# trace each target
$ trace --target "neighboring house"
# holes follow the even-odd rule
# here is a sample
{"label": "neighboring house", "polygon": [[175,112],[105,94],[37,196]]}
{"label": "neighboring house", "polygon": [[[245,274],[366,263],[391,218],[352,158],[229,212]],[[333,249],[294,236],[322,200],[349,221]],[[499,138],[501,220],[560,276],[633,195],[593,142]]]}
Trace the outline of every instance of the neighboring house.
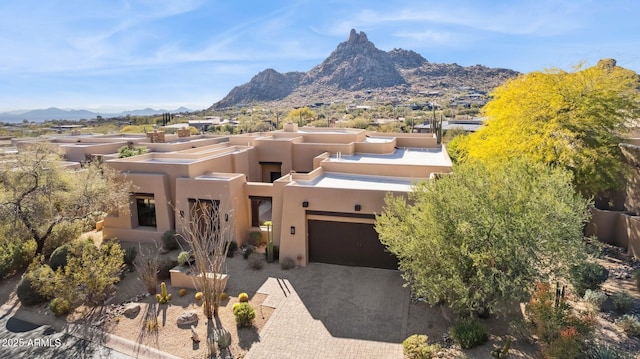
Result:
{"label": "neighboring house", "polygon": [[624,248],[628,255],[640,259],[640,134],[638,129],[634,129],[624,141],[619,145],[625,158],[630,165],[624,190],[612,193],[606,204],[596,200],[595,207],[591,209],[592,217],[585,230],[587,236],[596,236],[600,241]]}
{"label": "neighboring house", "polygon": [[[445,148],[437,143],[434,135],[372,132],[355,129],[299,128],[294,124],[288,124],[280,131],[228,136],[193,136],[179,138],[175,135],[152,136],[130,135],[80,137],[62,136],[51,139],[65,150],[68,160],[77,161],[100,154],[104,163],[124,173],[133,185],[130,209],[106,218],[102,235],[132,241],[157,241],[166,230],[180,230],[180,216],[187,216],[194,200],[214,202],[224,213],[224,219],[233,223],[233,238],[241,245],[247,241],[250,228],[258,227],[268,220],[272,221],[274,243],[279,246],[281,259],[289,257],[304,267],[309,261],[396,269],[398,263],[383,247],[374,228],[375,215],[382,212],[387,193],[406,196],[416,181],[426,180],[438,173],[450,173],[452,165]],[[148,147],[150,153],[119,159],[114,153],[125,143]],[[149,138],[162,139],[151,142]]]}
{"label": "neighboring house", "polygon": [[[471,132],[475,132],[479,129],[484,125],[485,117],[477,117],[479,118],[463,119],[457,119],[445,121],[442,121],[442,128],[444,132],[453,129],[461,129],[467,133]],[[418,133],[431,133],[431,124],[426,120],[423,124],[417,125],[413,129]]]}

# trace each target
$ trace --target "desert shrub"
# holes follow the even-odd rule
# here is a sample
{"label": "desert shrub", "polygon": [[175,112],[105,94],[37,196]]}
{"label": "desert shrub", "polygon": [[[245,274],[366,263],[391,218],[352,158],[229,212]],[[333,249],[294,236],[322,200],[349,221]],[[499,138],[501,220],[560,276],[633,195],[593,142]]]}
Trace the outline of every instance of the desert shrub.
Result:
{"label": "desert shrub", "polygon": [[151,255],[150,251],[146,251],[144,255],[138,256],[134,262],[136,268],[138,273],[138,278],[142,283],[148,293],[153,295],[157,293],[158,279],[159,264],[159,260],[157,256]]}
{"label": "desert shrub", "polygon": [[180,289],[178,294],[179,294],[180,297],[184,297],[187,293],[187,290],[183,288],[184,289]]}
{"label": "desert shrub", "polygon": [[[566,303],[562,297],[557,295],[558,288],[553,291],[548,283],[537,283],[536,288],[526,308],[526,312],[532,324],[532,333],[536,335],[543,344],[543,351],[547,357],[556,357],[561,354],[563,358],[574,358],[569,354],[582,351],[582,345],[594,328],[596,319],[594,314],[590,312],[578,314],[574,314],[571,307]],[[563,353],[568,353],[565,357]]]}
{"label": "desert shrub", "polygon": [[228,296],[226,292],[222,292],[220,295],[220,300],[223,301],[229,298],[228,297]]}
{"label": "desert shrub", "polygon": [[449,333],[454,340],[464,349],[472,348],[482,344],[488,340],[488,335],[484,327],[477,318],[469,317],[471,318],[465,318],[458,321],[450,328]]}
{"label": "desert shrub", "polygon": [[149,152],[147,148],[143,146],[132,146],[127,145],[120,147],[118,150],[118,158],[124,158],[142,154]]}
{"label": "desert shrub", "polygon": [[232,258],[235,254],[236,250],[237,252],[238,247],[237,243],[234,241],[229,241],[228,244],[227,257]]}
{"label": "desert shrub", "polygon": [[239,302],[248,302],[249,298],[248,294],[244,292],[242,293],[240,293],[238,297]]}
{"label": "desert shrub", "polygon": [[71,242],[67,257],[67,266],[54,271],[47,265],[42,266],[42,273],[33,284],[39,292],[51,298],[59,298],[67,300],[73,308],[85,303],[98,304],[112,294],[114,288],[114,284],[118,282],[122,273],[124,252],[118,243],[111,241],[104,241],[100,248],[96,247],[92,239]]}
{"label": "desert shrub", "polygon": [[558,335],[559,331],[564,325],[565,319],[570,308],[563,300],[556,304],[555,293],[551,290],[551,286],[546,283],[537,283],[536,288],[530,300],[526,306],[526,312],[528,317],[532,324],[532,334],[536,335],[542,342],[547,344],[552,342]]}
{"label": "desert shrub", "polygon": [[81,235],[83,230],[84,224],[80,222],[76,222],[74,223],[62,223],[54,227],[53,231],[49,237],[45,242],[42,254],[47,258],[50,256],[55,249],[63,245],[71,242],[77,239]]}
{"label": "desert shrub", "polygon": [[51,254],[49,258],[49,262],[48,263],[52,270],[56,271],[59,268],[64,268],[67,264],[67,257],[69,252],[70,246],[69,244],[65,244],[55,249]]}
{"label": "desert shrub", "polygon": [[27,266],[34,258],[37,245],[34,240],[24,240],[19,238],[5,237],[0,239],[0,278],[13,274],[18,270]]}
{"label": "desert shrub", "polygon": [[637,269],[634,273],[634,275],[633,275],[638,291],[640,291],[640,269]]}
{"label": "desert shrub", "polygon": [[543,352],[547,358],[578,358],[583,346],[580,341],[580,336],[576,328],[572,327],[569,327],[564,329],[560,330],[558,338],[547,345],[543,347]]}
{"label": "desert shrub", "polygon": [[197,292],[195,295],[195,300],[198,301],[202,300],[203,298],[203,293],[201,292]]}
{"label": "desert shrub", "polygon": [[123,259],[125,264],[130,268],[134,266],[134,262],[138,254],[138,251],[136,247],[132,246],[128,247],[124,250],[124,257]]}
{"label": "desert shrub", "polygon": [[173,230],[167,230],[169,231],[165,231],[161,237],[162,245],[163,248],[168,251],[178,249],[179,246],[177,240],[177,233]]}
{"label": "desert shrub", "polygon": [[159,325],[157,317],[153,316],[149,316],[151,317],[145,318],[145,327],[148,332],[157,332],[159,328]]}
{"label": "desert shrub", "polygon": [[508,333],[516,339],[519,340],[524,340],[528,341],[531,340],[531,325],[525,320],[523,319],[514,320],[508,323]]}
{"label": "desert shrub", "polygon": [[259,253],[255,252],[254,252],[247,258],[249,268],[257,270],[259,270],[263,268],[265,264],[265,259],[263,255]]}
{"label": "desert shrub", "polygon": [[428,345],[428,339],[427,335],[421,335],[415,334],[405,339],[402,344],[405,358],[410,359],[430,359],[436,356],[436,354],[440,351],[441,347],[437,344]]}
{"label": "desert shrub", "polygon": [[624,314],[630,311],[633,307],[633,299],[628,293],[624,292],[618,292],[611,296],[614,307],[614,309],[617,313]]}
{"label": "desert shrub", "polygon": [[251,247],[245,247],[242,254],[244,259],[248,259],[249,257],[254,251]]}
{"label": "desert shrub", "polygon": [[616,323],[628,336],[635,337],[640,337],[640,321],[637,316],[633,315],[625,315],[616,321]]}
{"label": "desert shrub", "polygon": [[602,291],[600,290],[595,290],[587,289],[583,298],[587,302],[595,308],[595,309],[600,310],[602,309],[602,306],[607,299],[608,298],[606,294]]}
{"label": "desert shrub", "polygon": [[[273,255],[273,259],[274,261],[278,261],[279,259],[279,250],[278,246],[274,245],[272,245]],[[268,245],[265,250],[265,258],[268,259],[268,253],[270,250]]]}
{"label": "desert shrub", "polygon": [[252,322],[256,315],[254,310],[249,303],[239,303],[239,305],[234,307],[233,311],[237,325],[240,327],[248,327],[252,326]]}
{"label": "desert shrub", "polygon": [[249,243],[250,245],[255,247],[259,246],[262,239],[262,232],[258,230],[254,230],[249,233]]}
{"label": "desert shrub", "polygon": [[608,278],[609,272],[605,267],[599,264],[590,262],[586,262],[579,265],[572,267],[569,272],[571,282],[575,290],[580,296],[584,296],[586,290],[589,289],[594,290],[599,289],[601,284]]}
{"label": "desert shrub", "polygon": [[32,271],[25,274],[19,283],[16,289],[16,294],[21,303],[26,306],[31,306],[43,303],[49,299],[45,295],[41,294],[34,285],[34,283],[41,274],[42,270],[40,266]]}
{"label": "desert shrub", "polygon": [[179,265],[185,265],[189,263],[190,259],[191,256],[190,256],[189,252],[183,251],[179,253],[179,254],[177,257],[177,261]]}
{"label": "desert shrub", "polygon": [[620,352],[614,347],[604,344],[595,344],[590,347],[585,356],[589,359],[627,359],[628,356]]}
{"label": "desert shrub", "polygon": [[286,270],[290,269],[295,267],[295,262],[292,258],[288,257],[287,257],[283,259],[281,263],[281,269]]}
{"label": "desert shrub", "polygon": [[61,298],[54,298],[49,304],[49,308],[55,315],[60,316],[69,314],[72,310],[71,304],[70,304],[68,300]]}
{"label": "desert shrub", "polygon": [[158,267],[157,278],[161,280],[165,280],[170,278],[170,270],[175,267],[178,263],[177,260],[167,259],[161,259],[163,260],[159,260]]}

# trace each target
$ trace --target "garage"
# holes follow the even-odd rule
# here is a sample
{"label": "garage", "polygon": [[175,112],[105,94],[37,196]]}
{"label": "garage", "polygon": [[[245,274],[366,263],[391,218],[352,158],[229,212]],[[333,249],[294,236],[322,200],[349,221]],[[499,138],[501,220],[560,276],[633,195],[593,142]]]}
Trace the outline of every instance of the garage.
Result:
{"label": "garage", "polygon": [[397,258],[392,254],[386,251],[384,246],[380,242],[373,223],[356,223],[341,221],[310,219],[307,221],[309,261],[350,266],[382,268],[387,269],[398,269]]}

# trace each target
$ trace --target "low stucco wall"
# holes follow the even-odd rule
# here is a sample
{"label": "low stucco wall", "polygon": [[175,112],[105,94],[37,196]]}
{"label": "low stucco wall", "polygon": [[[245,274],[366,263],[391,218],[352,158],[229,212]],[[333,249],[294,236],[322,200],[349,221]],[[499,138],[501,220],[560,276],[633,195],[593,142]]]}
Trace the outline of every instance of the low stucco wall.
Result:
{"label": "low stucco wall", "polygon": [[618,211],[601,210],[594,208],[592,211],[592,216],[591,220],[587,225],[585,231],[587,236],[594,236],[603,242],[627,249],[627,254],[640,259],[640,217],[632,215],[626,212]]}

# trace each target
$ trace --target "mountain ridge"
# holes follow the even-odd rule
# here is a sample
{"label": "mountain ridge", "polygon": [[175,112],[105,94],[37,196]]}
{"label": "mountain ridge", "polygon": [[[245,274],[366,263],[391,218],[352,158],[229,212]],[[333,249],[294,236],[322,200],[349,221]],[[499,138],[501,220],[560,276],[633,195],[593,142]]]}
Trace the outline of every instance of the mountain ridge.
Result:
{"label": "mountain ridge", "polygon": [[445,64],[431,63],[415,51],[396,48],[388,52],[378,49],[368,38],[366,34],[352,29],[347,40],[337,45],[336,49],[323,61],[306,72],[291,72],[281,73],[271,68],[260,72],[247,83],[235,87],[222,99],[211,106],[208,110],[216,110],[237,106],[245,106],[258,103],[270,103],[280,106],[300,106],[316,102],[327,102],[367,98],[372,93],[376,93],[376,98],[400,102],[427,92],[441,92],[448,97],[451,88],[466,87],[485,94],[507,79],[520,74],[512,69],[492,68],[481,65],[464,67],[457,64]]}
{"label": "mountain ridge", "polygon": [[124,111],[118,113],[98,112],[82,109],[76,109],[66,110],[55,107],[50,107],[46,109],[40,109],[20,111],[10,111],[0,113],[0,121],[10,123],[21,122],[25,120],[33,122],[42,122],[52,120],[77,120],[97,118],[99,116],[107,118],[126,116],[147,116],[158,115],[164,113],[175,113],[190,112],[191,110],[185,107],[180,107],[174,110],[168,110],[160,109],[156,110],[148,107],[143,109]]}

